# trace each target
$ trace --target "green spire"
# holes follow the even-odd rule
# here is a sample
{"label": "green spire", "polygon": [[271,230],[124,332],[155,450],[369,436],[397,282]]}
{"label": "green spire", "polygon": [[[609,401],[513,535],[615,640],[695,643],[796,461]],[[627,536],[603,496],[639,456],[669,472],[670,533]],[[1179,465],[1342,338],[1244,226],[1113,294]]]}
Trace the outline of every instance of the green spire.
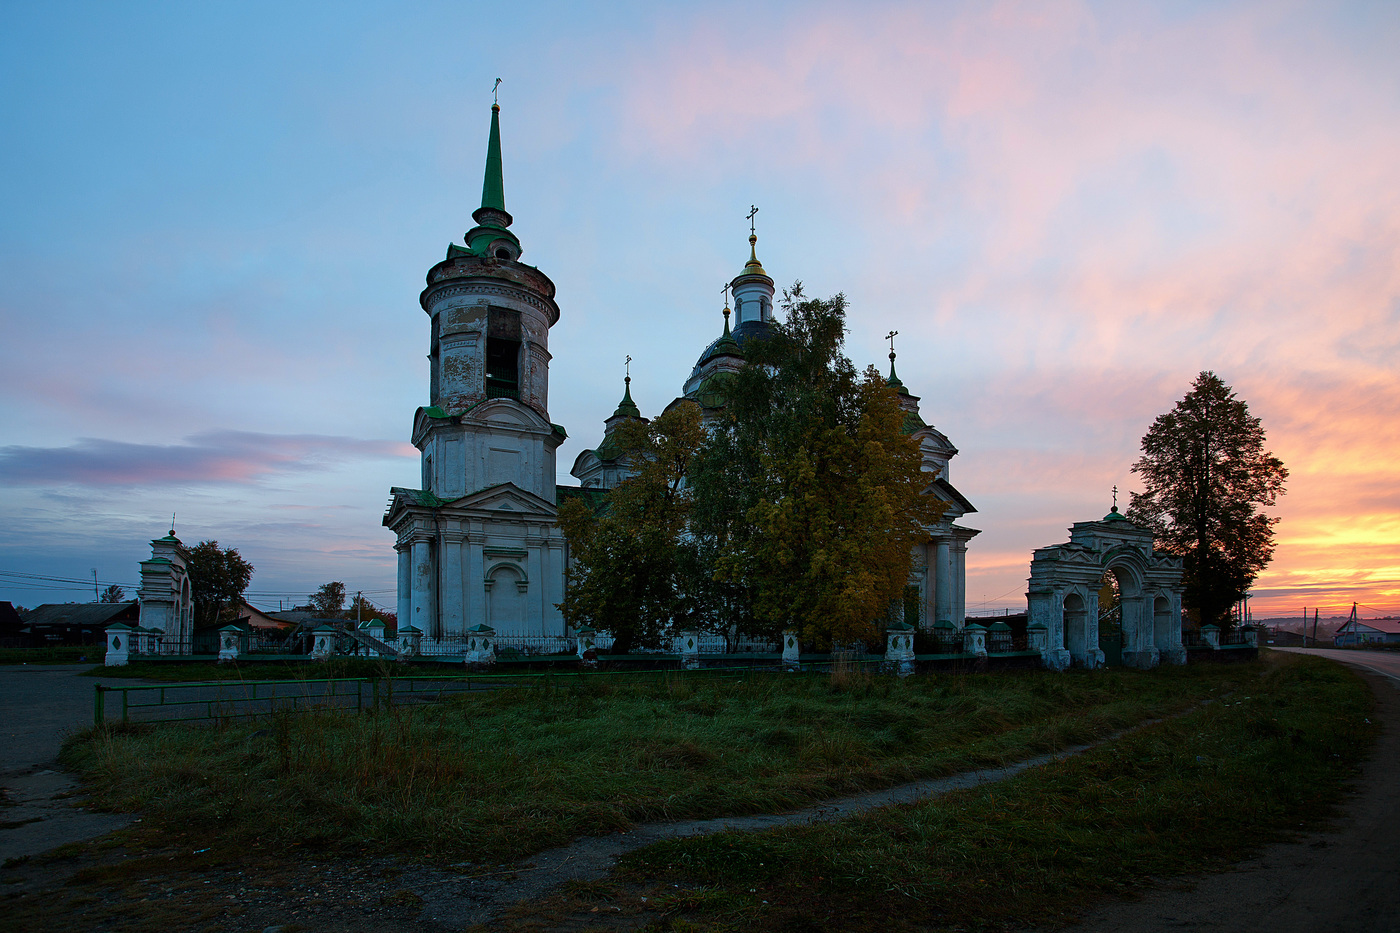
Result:
{"label": "green spire", "polygon": [[[515,260],[520,257],[521,249],[518,238],[508,229],[512,222],[511,216],[505,209],[499,119],[500,106],[493,103],[481,206],[472,215],[477,225],[466,233],[464,239],[469,255],[500,260]],[[460,248],[449,247],[448,258],[461,253]]]}
{"label": "green spire", "polygon": [[503,177],[499,122],[499,104],[493,104],[481,207],[505,212]]}
{"label": "green spire", "polygon": [[624,397],[613,414],[612,418],[623,417],[637,419],[641,418],[640,411],[633,401],[630,395],[630,375],[625,378],[625,386]]}
{"label": "green spire", "polygon": [[891,367],[887,384],[891,387],[904,392],[904,384],[897,376],[895,368],[896,353],[892,350],[889,355]]}

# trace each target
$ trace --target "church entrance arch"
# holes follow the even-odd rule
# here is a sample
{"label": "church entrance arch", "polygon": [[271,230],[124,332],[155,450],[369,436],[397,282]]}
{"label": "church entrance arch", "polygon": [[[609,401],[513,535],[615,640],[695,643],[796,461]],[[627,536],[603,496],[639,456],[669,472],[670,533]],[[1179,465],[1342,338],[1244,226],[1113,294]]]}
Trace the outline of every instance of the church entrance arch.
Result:
{"label": "church entrance arch", "polygon": [[487,592],[487,624],[499,635],[514,635],[531,634],[528,630],[526,615],[527,608],[526,593],[528,586],[523,570],[517,564],[504,562],[495,565],[489,571],[485,585]]}
{"label": "church entrance arch", "polygon": [[1116,572],[1110,567],[1101,579],[1097,590],[1098,600],[1098,617],[1097,621],[1099,649],[1103,652],[1105,666],[1117,666],[1122,664],[1123,631],[1122,626],[1122,588]]}
{"label": "church entrance arch", "polygon": [[1043,627],[1047,636],[1042,658],[1045,665],[1059,670],[1071,664],[1096,667],[1118,656],[1127,667],[1152,667],[1163,661],[1185,664],[1185,652],[1181,645],[1180,608],[1183,589],[1181,559],[1154,551],[1152,533],[1127,521],[1115,508],[1101,521],[1075,523],[1070,530],[1070,542],[1034,551],[1027,594],[1030,625]]}

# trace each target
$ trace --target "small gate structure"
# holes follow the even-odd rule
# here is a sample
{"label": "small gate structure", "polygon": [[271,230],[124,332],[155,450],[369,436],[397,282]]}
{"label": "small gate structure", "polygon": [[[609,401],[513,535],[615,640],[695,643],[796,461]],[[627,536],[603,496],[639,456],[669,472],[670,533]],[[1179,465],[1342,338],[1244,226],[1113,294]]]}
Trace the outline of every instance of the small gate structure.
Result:
{"label": "small gate structure", "polygon": [[1182,560],[1153,550],[1152,532],[1131,523],[1115,507],[1101,521],[1077,522],[1070,529],[1070,542],[1034,550],[1027,596],[1030,627],[1041,626],[1045,631],[1044,664],[1059,671],[1073,665],[1093,668],[1105,665],[1108,656],[1100,642],[1098,587],[1106,572],[1116,576],[1120,595],[1121,635],[1121,662],[1128,667],[1149,668],[1162,663],[1184,664],[1187,656],[1181,640]]}

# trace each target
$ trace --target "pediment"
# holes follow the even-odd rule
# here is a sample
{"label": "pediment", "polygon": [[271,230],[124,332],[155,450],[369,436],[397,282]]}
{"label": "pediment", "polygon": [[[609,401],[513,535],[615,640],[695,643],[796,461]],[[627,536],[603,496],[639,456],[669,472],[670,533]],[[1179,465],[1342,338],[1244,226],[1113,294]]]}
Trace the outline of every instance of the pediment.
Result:
{"label": "pediment", "polygon": [[556,507],[540,497],[511,483],[504,483],[481,490],[448,503],[446,509],[512,513],[522,517],[544,517],[552,519],[556,512]]}
{"label": "pediment", "polygon": [[504,424],[548,432],[552,430],[551,425],[532,408],[512,399],[489,399],[471,408],[464,415],[464,420],[486,421],[495,424]]}

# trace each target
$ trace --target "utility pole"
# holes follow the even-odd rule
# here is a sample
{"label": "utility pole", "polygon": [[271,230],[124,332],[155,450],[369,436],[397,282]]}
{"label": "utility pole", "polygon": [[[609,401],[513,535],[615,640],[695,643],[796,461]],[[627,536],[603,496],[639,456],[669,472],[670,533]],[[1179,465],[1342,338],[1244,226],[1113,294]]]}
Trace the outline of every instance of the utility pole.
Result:
{"label": "utility pole", "polygon": [[355,603],[357,616],[356,620],[357,624],[357,628],[361,627],[362,603],[363,605],[362,591],[357,591]]}
{"label": "utility pole", "polygon": [[97,573],[98,574],[97,568],[91,568],[94,584],[94,588],[95,602],[100,601],[100,595],[98,587]]}

